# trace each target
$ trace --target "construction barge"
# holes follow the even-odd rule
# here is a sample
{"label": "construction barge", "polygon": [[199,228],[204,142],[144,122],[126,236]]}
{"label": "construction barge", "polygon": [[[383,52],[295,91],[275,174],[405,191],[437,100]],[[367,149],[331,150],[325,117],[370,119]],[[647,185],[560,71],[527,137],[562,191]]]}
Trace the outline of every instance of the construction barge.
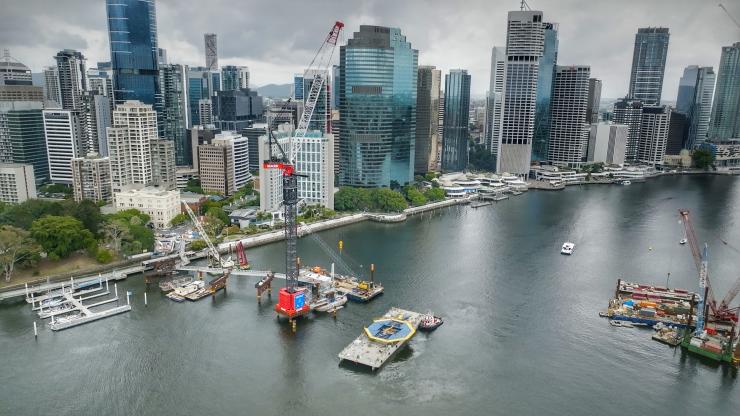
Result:
{"label": "construction barge", "polygon": [[682,329],[687,328],[691,318],[691,314],[699,299],[697,294],[681,289],[671,289],[663,287],[628,282],[618,279],[614,298],[610,300],[605,316],[611,319],[652,326],[659,324]]}
{"label": "construction barge", "polygon": [[415,312],[393,307],[380,318],[374,320],[372,324],[364,328],[363,333],[353,341],[338,354],[340,364],[347,362],[367,367],[374,371],[379,369],[400,351],[416,333],[422,318],[422,314]]}

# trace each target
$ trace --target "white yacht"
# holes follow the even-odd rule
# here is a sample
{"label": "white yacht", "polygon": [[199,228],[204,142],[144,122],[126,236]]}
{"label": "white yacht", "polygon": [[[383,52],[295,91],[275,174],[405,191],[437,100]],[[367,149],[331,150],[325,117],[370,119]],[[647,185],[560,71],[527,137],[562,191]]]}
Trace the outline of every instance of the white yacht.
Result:
{"label": "white yacht", "polygon": [[565,242],[562,247],[561,250],[561,254],[570,255],[571,255],[575,246],[575,244],[571,242]]}
{"label": "white yacht", "polygon": [[631,185],[631,181],[629,180],[624,180],[620,183],[623,185]]}

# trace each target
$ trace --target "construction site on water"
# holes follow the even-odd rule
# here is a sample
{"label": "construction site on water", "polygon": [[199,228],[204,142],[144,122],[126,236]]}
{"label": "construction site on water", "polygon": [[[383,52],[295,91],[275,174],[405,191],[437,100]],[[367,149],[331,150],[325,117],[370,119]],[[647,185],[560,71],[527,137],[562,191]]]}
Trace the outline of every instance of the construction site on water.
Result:
{"label": "construction site on water", "polygon": [[[719,303],[715,297],[709,277],[708,244],[704,244],[703,250],[699,244],[688,211],[682,208],[679,212],[685,235],[678,244],[689,246],[696,269],[699,283],[699,294],[683,289],[670,289],[665,286],[628,282],[618,278],[614,296],[609,302],[607,310],[598,315],[608,318],[611,325],[619,327],[646,327],[654,329],[652,339],[674,347],[680,346],[685,351],[715,363],[724,363],[735,368],[740,368],[740,345],[738,333],[738,324],[740,316],[740,306],[730,306],[740,291],[740,276],[734,283]],[[740,253],[725,241],[720,239],[724,245]]]}

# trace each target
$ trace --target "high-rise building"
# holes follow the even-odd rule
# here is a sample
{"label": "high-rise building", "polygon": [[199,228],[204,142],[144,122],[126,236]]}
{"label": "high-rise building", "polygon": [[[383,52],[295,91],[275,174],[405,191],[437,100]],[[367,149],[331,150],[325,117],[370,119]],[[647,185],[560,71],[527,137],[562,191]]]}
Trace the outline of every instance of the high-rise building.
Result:
{"label": "high-rise building", "polygon": [[83,157],[73,158],[71,162],[72,166],[73,179],[72,183],[73,187],[74,199],[78,202],[84,199],[88,199],[96,202],[99,201],[111,202],[113,198],[110,164],[109,157],[104,157],[96,153],[91,153]]}
{"label": "high-rise building", "polygon": [[662,165],[666,151],[672,108],[665,106],[647,106],[642,108],[642,112],[640,133],[640,137],[638,146],[637,161],[644,164],[653,165]]}
{"label": "high-rise building", "polygon": [[433,162],[437,153],[439,100],[441,81],[441,71],[432,66],[418,66],[417,85],[415,157],[414,172],[423,174],[433,169]]}
{"label": "high-rise building", "polygon": [[189,143],[186,133],[190,120],[190,113],[188,109],[187,74],[187,67],[177,64],[160,66],[159,77],[161,96],[157,109],[159,133],[160,137],[170,140],[174,143],[177,165],[188,165],[187,158]]}
{"label": "high-rise building", "polygon": [[505,80],[500,147],[497,163],[497,172],[507,172],[518,175],[525,175],[529,173],[531,161],[539,70],[539,63],[544,51],[544,28],[541,11],[522,10],[508,12]]}
{"label": "high-rise building", "polygon": [[113,73],[114,95],[116,103],[122,103],[129,100],[136,100],[149,105],[155,105],[159,93],[158,70],[158,48],[155,0],[106,0],[106,6],[111,56],[111,64]]}
{"label": "high-rise building", "polygon": [[130,185],[150,186],[154,184],[152,168],[152,157],[151,142],[158,139],[157,134],[157,116],[151,105],[136,101],[128,101],[117,106],[113,113],[113,127],[108,128],[108,142],[113,191],[116,192]]}
{"label": "high-rise building", "polygon": [[[333,150],[333,137],[330,133],[322,135],[320,131],[308,131],[305,137],[292,139],[301,141],[301,149],[296,159],[296,171],[304,175],[298,178],[298,199],[309,205],[317,204],[333,210],[334,169]],[[264,211],[277,211],[282,205],[283,196],[282,189],[282,178],[280,172],[274,169],[266,169],[260,164],[260,209]],[[293,131],[292,125],[280,125],[280,130],[273,134],[283,148],[287,146]],[[259,160],[267,160],[269,156],[269,145],[265,134],[260,139]],[[273,149],[274,155],[277,150]]]}
{"label": "high-rise building", "polygon": [[501,47],[494,47],[492,50],[490,82],[486,100],[486,118],[484,128],[484,138],[487,147],[490,151],[495,160],[498,160],[501,128],[501,122],[505,76],[506,60],[506,49]]}
{"label": "high-rise building", "polygon": [[[262,118],[264,111],[262,97],[255,91],[247,89],[238,89],[240,90],[218,91],[213,98],[212,105],[213,123],[221,130],[239,131],[244,128],[248,127],[254,121]],[[202,121],[201,124],[207,124]]]}
{"label": "high-rise building", "polygon": [[214,33],[204,33],[205,59],[205,65],[208,70],[214,71],[218,70],[218,58],[217,35]]}
{"label": "high-rise building", "polygon": [[157,139],[150,142],[152,169],[152,185],[169,190],[176,188],[176,157],[175,146],[172,140],[165,139]]}
{"label": "high-rise building", "polygon": [[49,66],[43,68],[44,86],[44,90],[45,108],[61,108],[61,100],[57,66]]}
{"label": "high-rise building", "polygon": [[642,101],[646,105],[660,105],[665,66],[669,40],[669,28],[649,27],[647,28],[639,28],[635,38],[632,66],[629,87],[629,98]]}
{"label": "high-rise building", "polygon": [[436,148],[437,150],[434,161],[432,162],[433,166],[432,170],[438,172],[442,170],[442,154],[444,135],[444,109],[445,95],[444,91],[440,91],[440,97],[438,111],[439,118],[438,119],[438,139]]}
{"label": "high-rise building", "polygon": [[198,166],[198,146],[204,144],[210,144],[215,137],[215,135],[221,133],[221,130],[215,128],[203,126],[194,126],[186,132],[189,139],[189,146],[190,150],[187,156],[188,165],[197,170]]}
{"label": "high-rise building", "polygon": [[413,181],[414,157],[418,51],[412,47],[398,28],[365,25],[361,25],[359,31],[340,48],[340,76],[339,87],[341,171],[339,176],[341,185],[368,187],[390,186],[392,181],[401,185]]}
{"label": "high-rise building", "polygon": [[245,66],[238,66],[228,65],[221,68],[222,80],[222,90],[236,90],[244,88],[249,88],[249,68]]}
{"label": "high-rise building", "polygon": [[58,81],[62,108],[66,110],[76,110],[78,111],[83,109],[83,99],[84,91],[88,89],[86,65],[86,61],[83,55],[78,51],[66,49],[59,52],[55,57],[57,64]]}
{"label": "high-rise building", "polygon": [[687,115],[688,129],[684,142],[680,145],[686,149],[692,149],[702,143],[706,138],[708,132],[715,79],[715,75],[712,67],[701,67],[692,65],[685,68],[679,83],[676,106],[676,113]]}
{"label": "high-rise building", "polygon": [[558,38],[558,25],[554,23],[543,23],[544,43],[543,55],[539,61],[538,79],[536,97],[536,105],[534,127],[534,132],[532,144],[532,160],[539,161],[544,161],[548,160],[548,144],[550,136],[549,132],[551,111],[551,100],[555,68],[557,64],[557,59],[559,43]]}
{"label": "high-rise building", "polygon": [[206,191],[217,192],[223,195],[232,195],[251,181],[252,177],[249,170],[249,161],[248,138],[234,132],[224,132],[216,135],[210,144],[202,144],[198,146],[198,170],[202,188]]}
{"label": "high-rise building", "polygon": [[442,154],[442,171],[462,171],[467,168],[468,158],[469,123],[470,90],[471,77],[466,70],[458,69],[452,69],[445,77],[445,97],[444,134]]}
{"label": "high-rise building", "polygon": [[9,50],[3,50],[3,55],[0,59],[0,85],[32,85],[32,77],[31,70],[26,66],[10,56]]}
{"label": "high-rise building", "polygon": [[614,123],[627,125],[628,129],[626,145],[625,161],[630,163],[638,161],[638,146],[639,145],[643,111],[643,103],[638,100],[632,100],[628,98],[617,100],[614,105],[612,119]]}
{"label": "high-rise building", "polygon": [[188,104],[190,112],[190,122],[189,127],[196,125],[202,125],[207,124],[200,120],[199,113],[199,102],[203,99],[212,99],[221,88],[221,74],[217,71],[211,71],[202,67],[192,67],[187,69],[187,86]]}
{"label": "high-rise building", "polygon": [[719,66],[715,93],[711,116],[708,138],[714,141],[723,141],[740,138],[740,42],[736,42],[731,46],[723,47]]}
{"label": "high-rise building", "polygon": [[35,179],[38,185],[49,180],[49,166],[46,148],[46,143],[44,127],[43,106],[41,100],[35,101],[10,101],[0,100],[0,162],[9,163],[28,164],[33,166]]}
{"label": "high-rise building", "polygon": [[84,127],[80,119],[80,112],[73,110],[52,109],[43,111],[43,116],[47,155],[49,166],[49,178],[51,182],[62,184],[72,184],[72,167],[71,162],[73,158],[80,157],[84,154],[83,135]]}
{"label": "high-rise building", "polygon": [[684,148],[684,144],[686,143],[690,125],[688,117],[683,113],[673,111],[670,116],[667,140],[666,144],[665,155],[679,155]]}
{"label": "high-rise building", "polygon": [[85,132],[86,141],[84,152],[96,152],[106,156],[108,151],[107,140],[107,128],[112,125],[112,115],[110,106],[111,100],[108,96],[99,94],[92,91],[86,91],[83,96],[83,109],[81,112],[84,116],[83,120]]}
{"label": "high-rise building", "polygon": [[36,181],[34,177],[34,170],[32,165],[11,163],[0,163],[0,202],[9,203],[21,203],[27,200],[36,198]]}
{"label": "high-rise building", "polygon": [[591,124],[590,131],[587,161],[591,163],[597,163],[599,162],[611,165],[623,165],[625,161],[625,156],[627,136],[629,127],[622,124],[614,124],[605,122]]}
{"label": "high-rise building", "polygon": [[303,85],[304,81],[303,74],[294,74],[293,83],[293,96],[295,100],[304,101],[304,89]]}
{"label": "high-rise building", "polygon": [[249,156],[248,154],[249,170],[251,172],[258,172],[262,162],[259,158],[259,144],[260,137],[266,134],[267,125],[263,123],[255,123],[250,127],[241,130],[242,135],[247,138]]}
{"label": "high-rise building", "polygon": [[308,70],[304,73],[303,80],[303,87],[304,107],[305,109],[305,100],[308,99],[313,82],[316,77],[323,77],[323,82],[309,125],[309,130],[317,130],[323,133],[331,133],[330,129],[331,123],[330,83],[328,71]]}
{"label": "high-rise building", "polygon": [[580,167],[585,160],[587,155],[589,133],[591,124],[588,119],[588,107],[590,66],[556,66],[551,103],[551,109],[548,150],[549,160],[555,165],[571,167]]}
{"label": "high-rise building", "polygon": [[588,92],[587,115],[587,119],[589,123],[599,123],[599,110],[601,97],[602,81],[598,79],[594,78],[590,78],[589,81]]}
{"label": "high-rise building", "polygon": [[213,103],[210,98],[206,98],[198,101],[198,116],[200,124],[206,126],[214,124],[213,107]]}

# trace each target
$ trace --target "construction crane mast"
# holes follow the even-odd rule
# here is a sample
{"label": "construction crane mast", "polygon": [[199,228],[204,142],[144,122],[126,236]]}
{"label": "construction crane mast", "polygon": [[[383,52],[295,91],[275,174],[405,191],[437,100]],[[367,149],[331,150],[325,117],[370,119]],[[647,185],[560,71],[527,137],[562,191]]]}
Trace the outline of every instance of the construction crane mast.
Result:
{"label": "construction crane mast", "polygon": [[696,315],[695,334],[700,335],[704,329],[705,311],[705,302],[707,302],[711,292],[708,277],[708,247],[705,243],[703,253],[700,249],[694,229],[689,216],[689,211],[684,208],[679,211],[685,231],[686,238],[688,241],[697,271],[699,276],[700,298],[697,304]]}
{"label": "construction crane mast", "polygon": [[[304,303],[303,293],[295,289],[299,271],[297,252],[297,230],[298,176],[304,176],[295,171],[297,159],[303,141],[301,139],[305,137],[321,92],[322,87],[326,81],[326,76],[339,36],[344,24],[338,20],[333,26],[305,73],[311,76],[311,86],[305,101],[303,113],[289,145],[289,153],[285,153],[277,140],[273,138],[272,132],[268,131],[269,160],[263,161],[263,168],[268,169],[278,169],[282,175],[285,238],[286,244],[286,287],[281,289],[279,293],[279,301],[275,308],[276,312],[287,317],[291,322],[293,317],[301,315],[308,311],[308,305]],[[279,155],[273,155],[273,145],[278,151]],[[271,130],[273,126],[267,126]]]}

